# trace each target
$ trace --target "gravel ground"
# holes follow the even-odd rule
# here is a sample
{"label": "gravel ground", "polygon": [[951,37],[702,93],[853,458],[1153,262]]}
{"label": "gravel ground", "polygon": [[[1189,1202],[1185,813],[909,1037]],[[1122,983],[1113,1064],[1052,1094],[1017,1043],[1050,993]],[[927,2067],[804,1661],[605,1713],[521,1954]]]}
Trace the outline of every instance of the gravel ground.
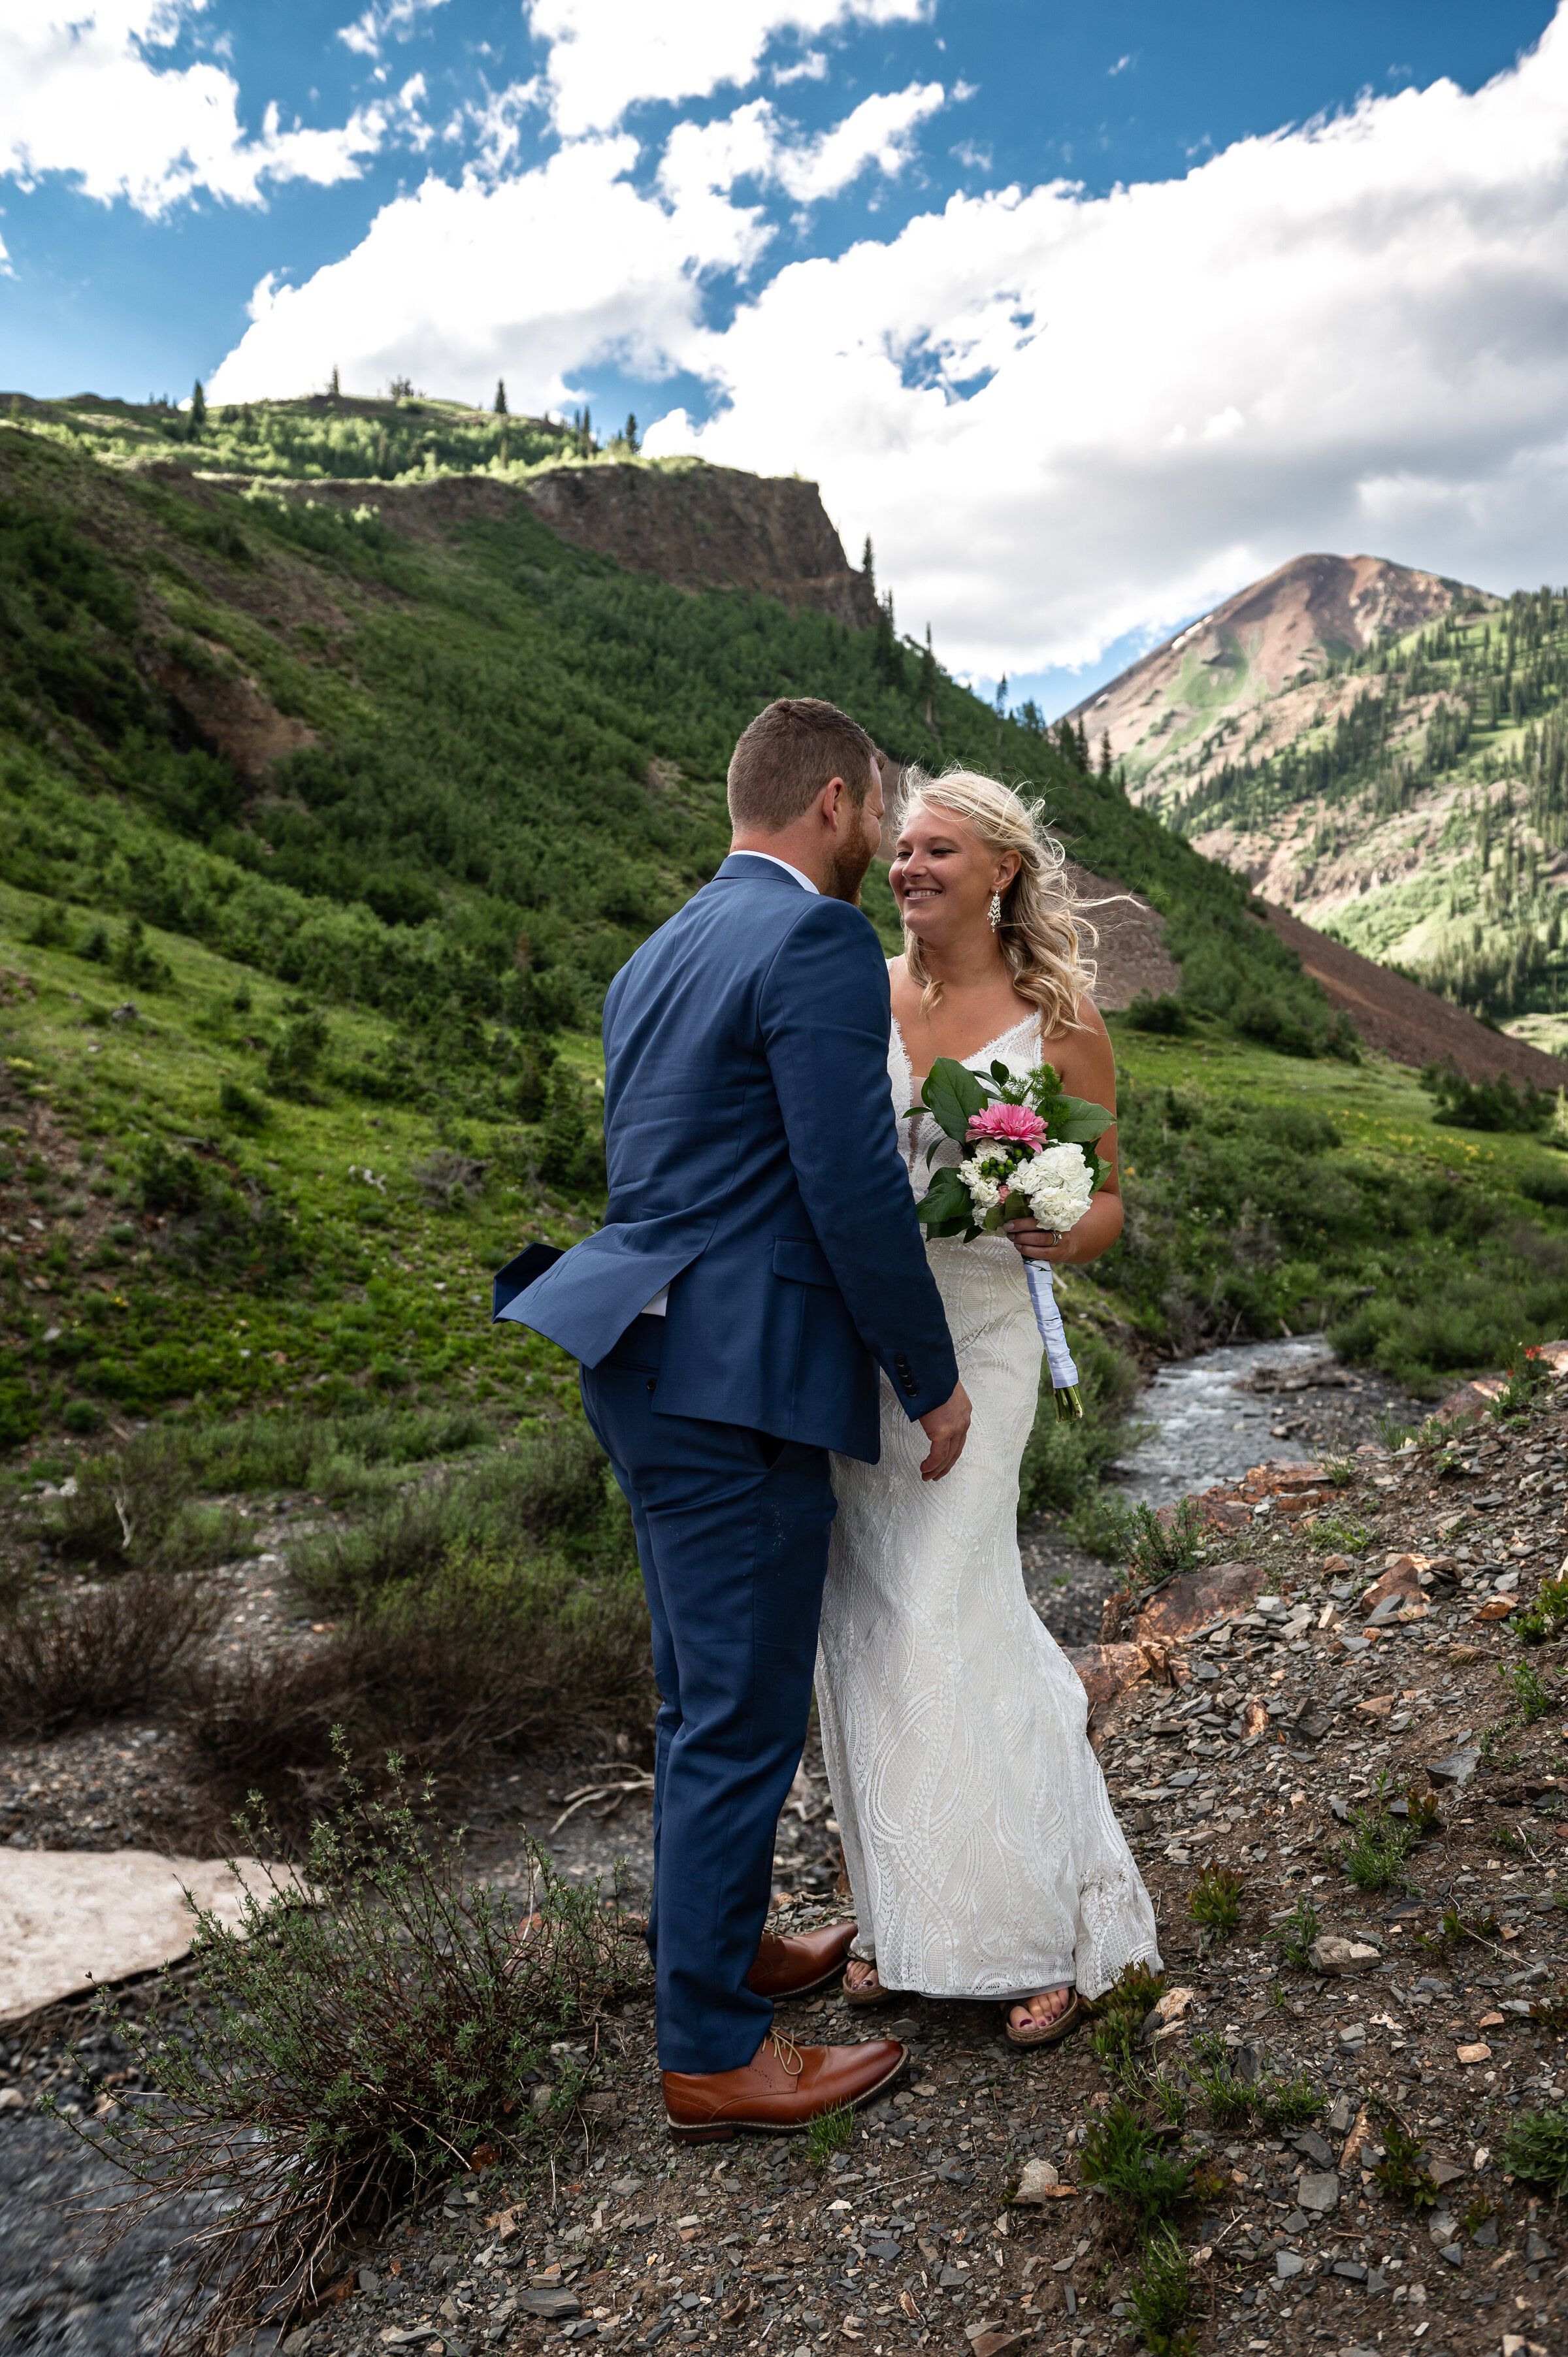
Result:
{"label": "gravel ground", "polygon": [[[1199,2347],[1269,2357],[1408,2348],[1455,2357],[1523,2357],[1568,2346],[1568,2218],[1502,2173],[1501,2134],[1519,2112],[1568,2104],[1564,2039],[1527,2009],[1568,1979],[1568,1765],[1561,1645],[1530,1653],[1552,1706],[1530,1726],[1509,1724],[1498,1669],[1522,1657],[1506,1619],[1477,1617],[1527,1598],[1564,1552],[1568,1415],[1549,1406],[1522,1432],[1483,1435],[1443,1480],[1412,1458],[1366,1457],[1317,1527],[1265,1512],[1208,1551],[1268,1571],[1257,1609],[1187,1652],[1192,1674],[1176,1690],[1140,1684],[1101,1715],[1101,1763],[1156,1904],[1169,1989],[1192,1992],[1148,2055],[1183,2108],[1182,2150],[1213,2173],[1176,2222],[1193,2269]],[[1093,2357],[1142,2345],[1127,2300],[1135,2244],[1108,2200],[1077,2180],[1082,2130],[1116,2091],[1082,2031],[1059,2050],[1027,2055],[1006,2045],[996,2008],[907,1999],[884,2015],[847,2015],[836,1992],[781,2010],[798,2039],[894,2033],[910,2045],[910,2066],[820,2178],[798,2139],[674,2150],[666,2140],[646,1994],[605,2026],[593,2084],[610,2102],[542,2180],[492,2168],[345,2256],[338,2298],[288,2335],[289,2357],[363,2357],[397,2346],[455,2357],[570,2341],[813,2357],[845,2341],[880,2357],[921,2346],[998,2357],[1014,2347]],[[164,2253],[157,2234],[106,2270],[38,2214],[85,2167],[64,2130],[32,2114],[46,2086],[90,2114],[120,2099],[112,2046],[72,2066],[62,2046],[72,2008],[59,2008],[7,2045],[0,2070],[0,2350],[46,2353],[148,2348]],[[1410,1858],[1407,1887],[1359,1890],[1344,1875],[1340,1850],[1384,1773],[1391,1792],[1435,1792],[1443,1823]],[[1289,2135],[1215,2121],[1196,2082],[1198,2035],[1222,2039],[1240,2072],[1308,2079],[1321,2097],[1312,2122]],[[596,1763],[565,1758],[476,1795],[476,1863],[519,1881],[518,1824],[546,1830]],[[831,1817],[811,1754],[775,1853],[785,1923],[832,1914]],[[618,1853],[646,1873],[646,1803],[608,1792],[551,1837],[562,1866],[589,1875]],[[1428,1557],[1427,1612],[1365,1636],[1354,1610],[1360,1580],[1402,1551]],[[1383,2102],[1423,2140],[1440,2196],[1435,2211],[1409,2208],[1371,2178]],[[1369,1953],[1354,1978],[1323,1978],[1281,1962],[1282,1926],[1301,1900]],[[1208,1946],[1187,1913],[1195,1881],[1211,1862],[1244,1878],[1240,1925]],[[1008,2203],[1025,2161],[1050,2159],[1072,2191],[1037,2210]],[[1471,1933],[1444,1936],[1454,1911]]]}

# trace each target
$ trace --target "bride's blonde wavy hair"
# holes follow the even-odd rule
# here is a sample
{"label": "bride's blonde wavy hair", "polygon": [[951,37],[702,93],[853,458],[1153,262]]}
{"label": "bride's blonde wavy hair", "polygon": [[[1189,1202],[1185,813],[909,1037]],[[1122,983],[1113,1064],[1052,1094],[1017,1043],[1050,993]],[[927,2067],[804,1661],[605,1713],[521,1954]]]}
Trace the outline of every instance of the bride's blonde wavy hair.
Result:
{"label": "bride's blonde wavy hair", "polygon": [[[1096,963],[1082,953],[1082,941],[1098,943],[1098,932],[1084,912],[1090,905],[1075,893],[1065,874],[1066,851],[1046,826],[1039,804],[1026,802],[1019,793],[980,773],[954,768],[936,779],[912,769],[903,776],[899,823],[917,804],[947,813],[971,828],[991,852],[1015,851],[1021,865],[1003,894],[997,942],[1017,996],[1038,1009],[1043,1039],[1061,1030],[1079,1028],[1078,1003],[1095,987]],[[941,984],[928,974],[918,939],[906,928],[904,941],[908,971],[922,989],[922,1007],[928,1013],[940,1000]]]}

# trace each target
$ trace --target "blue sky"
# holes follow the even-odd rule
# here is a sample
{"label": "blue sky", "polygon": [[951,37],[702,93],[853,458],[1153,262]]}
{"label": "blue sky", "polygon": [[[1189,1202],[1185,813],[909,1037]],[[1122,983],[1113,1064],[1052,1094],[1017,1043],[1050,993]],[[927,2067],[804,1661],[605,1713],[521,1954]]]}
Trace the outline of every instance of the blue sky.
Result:
{"label": "blue sky", "polygon": [[655,422],[653,447],[816,477],[852,550],[870,529],[906,629],[926,625],[957,668],[1060,708],[1208,603],[1305,546],[1362,546],[1499,587],[1563,574],[1563,342],[1568,169],[1568,54],[1542,0],[1387,5],[1041,5],[1017,0],[694,0],[672,11],[621,0],[373,0],[362,14],[209,0],[12,0],[0,23],[0,381],[33,393],[186,393],[196,374],[231,395],[305,392],[338,364],[347,389],[371,392],[403,371],[430,391],[485,400],[504,371],[514,407],[576,405]]}

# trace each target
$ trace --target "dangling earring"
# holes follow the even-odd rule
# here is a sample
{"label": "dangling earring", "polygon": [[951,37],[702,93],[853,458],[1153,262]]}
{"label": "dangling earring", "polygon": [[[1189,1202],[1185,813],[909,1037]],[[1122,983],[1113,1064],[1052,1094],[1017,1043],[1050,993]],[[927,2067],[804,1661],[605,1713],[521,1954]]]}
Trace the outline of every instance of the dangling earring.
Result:
{"label": "dangling earring", "polygon": [[990,903],[989,912],[990,925],[993,933],[999,930],[1002,915],[1002,903],[1000,892],[993,889]]}

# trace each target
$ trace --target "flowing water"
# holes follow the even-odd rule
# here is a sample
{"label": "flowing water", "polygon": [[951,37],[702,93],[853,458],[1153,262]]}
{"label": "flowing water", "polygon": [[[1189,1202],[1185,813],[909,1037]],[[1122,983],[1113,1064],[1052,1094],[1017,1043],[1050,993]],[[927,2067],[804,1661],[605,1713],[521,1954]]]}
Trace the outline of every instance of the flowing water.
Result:
{"label": "flowing water", "polygon": [[[1160,1508],[1271,1460],[1304,1461],[1348,1452],[1377,1437],[1376,1419],[1384,1415],[1414,1424],[1424,1413],[1382,1376],[1342,1366],[1318,1334],[1275,1341],[1224,1345],[1194,1359],[1174,1361],[1158,1369],[1136,1401],[1133,1415],[1145,1427],[1144,1437],[1123,1457],[1116,1485],[1125,1498]],[[1026,1589],[1048,1629],[1066,1646],[1083,1645],[1098,1638],[1103,1604],[1117,1572],[1077,1548],[1059,1527],[1037,1518],[1020,1534]]]}
{"label": "flowing water", "polygon": [[1138,1400],[1135,1414],[1155,1429],[1125,1459],[1125,1493],[1157,1507],[1243,1474],[1250,1467],[1276,1458],[1302,1460],[1348,1450],[1375,1437],[1374,1417],[1386,1411],[1416,1422],[1424,1411],[1412,1409],[1396,1387],[1376,1375],[1342,1367],[1320,1334],[1285,1340],[1227,1345],[1195,1359],[1172,1362],[1156,1372]]}

